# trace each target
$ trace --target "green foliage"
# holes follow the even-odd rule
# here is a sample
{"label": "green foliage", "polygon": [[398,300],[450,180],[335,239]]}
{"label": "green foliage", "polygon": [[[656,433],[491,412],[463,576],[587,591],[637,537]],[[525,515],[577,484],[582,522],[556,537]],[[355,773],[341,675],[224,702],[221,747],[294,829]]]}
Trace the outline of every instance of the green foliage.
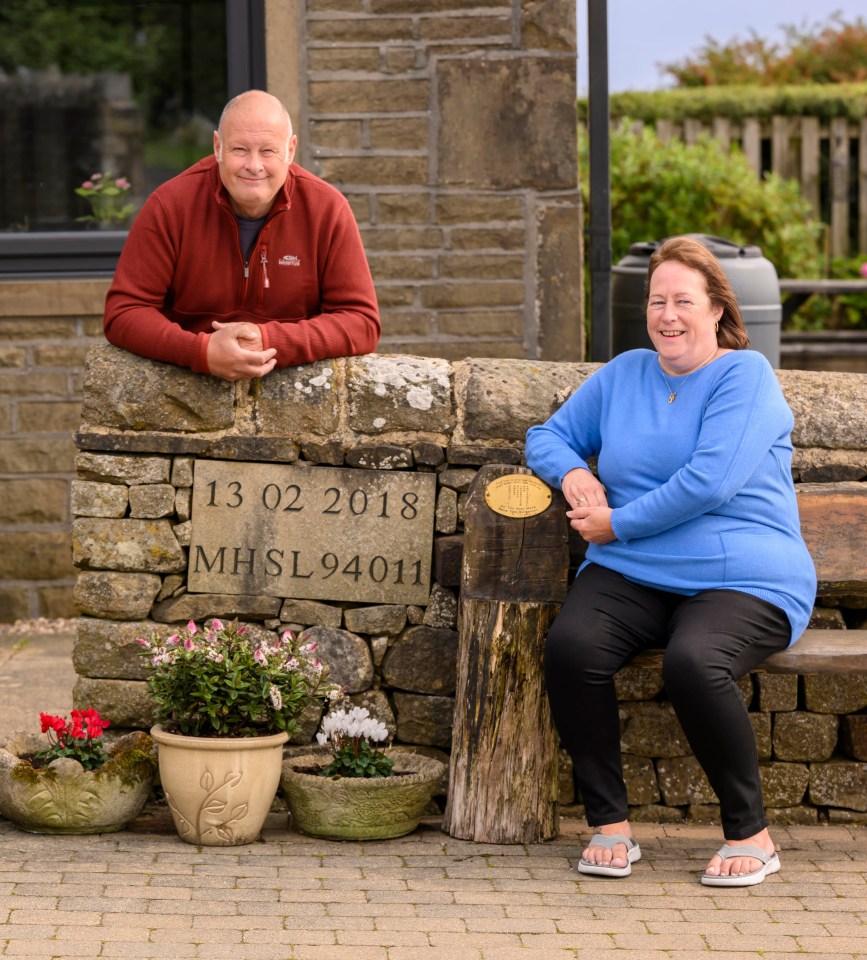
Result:
{"label": "green foliage", "polygon": [[[771,174],[759,180],[739,150],[728,152],[708,136],[691,145],[675,140],[663,143],[651,128],[635,129],[635,125],[624,120],[611,133],[611,157],[612,256],[615,263],[627,253],[630,244],[686,233],[712,234],[737,243],[758,245],[781,276],[819,277],[822,263],[819,240],[824,226],[812,218],[808,202],[802,197],[798,184]],[[586,137],[579,138],[585,209],[589,208],[587,173]]]}
{"label": "green foliage", "polygon": [[[746,117],[765,119],[775,116],[813,116],[824,119],[843,117],[856,122],[867,115],[867,82],[832,85],[813,84],[793,86],[769,87],[743,85],[669,89],[646,92],[632,91],[612,94],[610,98],[610,114],[615,120],[626,117],[651,123],[661,119],[680,123],[685,119],[695,119],[708,123],[718,117],[739,121]],[[587,99],[577,101],[579,121],[586,122],[588,114]]]}
{"label": "green foliage", "polygon": [[831,15],[825,24],[818,23],[800,28],[794,25],[783,25],[785,39],[782,44],[772,43],[752,31],[746,41],[736,37],[724,44],[706,36],[706,44],[692,57],[662,65],[663,72],[669,74],[681,87],[754,84],[770,86],[807,83],[829,84],[867,81],[867,23],[860,17],[850,24],[839,12]]}
{"label": "green foliage", "polygon": [[[841,294],[831,296],[815,294],[794,312],[789,328],[799,331],[837,330],[867,330],[867,293]],[[866,276],[862,271],[867,265],[867,254],[862,254],[851,258],[838,257],[831,260],[829,274],[831,279],[862,279]]]}
{"label": "green foliage", "polygon": [[327,777],[377,778],[391,776],[394,761],[382,752],[373,748],[369,742],[363,741],[356,747],[348,743],[334,752],[332,761],[320,771],[320,776]]}
{"label": "green foliage", "polygon": [[336,696],[339,691],[335,685],[327,682],[328,670],[314,656],[315,644],[303,643],[287,630],[282,636],[256,640],[248,634],[248,628],[234,621],[227,625],[215,618],[202,632],[192,622],[165,640],[154,634],[150,640],[138,640],[153,669],[147,679],[148,690],[156,706],[157,719],[181,734],[193,736],[234,737],[267,735],[282,731],[292,734],[297,730],[301,714],[313,700]]}

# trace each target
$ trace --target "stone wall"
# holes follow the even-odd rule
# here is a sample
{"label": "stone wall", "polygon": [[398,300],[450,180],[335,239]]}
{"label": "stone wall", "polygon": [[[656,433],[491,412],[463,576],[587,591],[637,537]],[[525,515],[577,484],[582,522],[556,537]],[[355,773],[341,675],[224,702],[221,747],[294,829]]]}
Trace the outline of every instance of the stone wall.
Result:
{"label": "stone wall", "polygon": [[[526,428],[545,419],[597,366],[502,359],[448,360],[395,355],[340,359],[273,373],[259,382],[232,385],[99,345],[88,356],[73,494],[73,553],[80,572],[74,595],[81,612],[75,649],[76,704],[95,706],[118,727],[148,726],[152,718],[135,638],[189,619],[236,616],[260,629],[312,628],[323,658],[357,701],[369,705],[395,733],[397,742],[441,755],[449,749],[455,680],[456,629],[465,495],[480,465],[492,462],[519,465]],[[431,593],[427,604],[366,603],[193,592],[187,589],[187,553],[195,528],[191,505],[197,463],[203,460],[304,466],[431,474],[436,477]],[[756,672],[741,683],[756,726],[769,804],[777,821],[815,822],[818,816],[862,820],[867,812],[867,677],[780,677]],[[867,378],[853,374],[779,371],[779,378],[796,418],[795,481],[841,493],[827,525],[840,538],[864,527],[867,488]],[[657,671],[629,668],[619,677],[627,774],[635,818],[671,819],[710,816],[713,799],[667,703]],[[825,573],[813,627],[862,628],[867,617],[867,572],[847,570]],[[561,801],[575,802],[565,762]]]}
{"label": "stone wall", "polygon": [[75,576],[70,547],[69,485],[74,475],[75,447],[71,436],[79,424],[84,358],[89,346],[102,342],[102,305],[108,280],[39,282],[3,282],[0,300],[0,623],[37,617],[67,617],[73,614],[72,592]]}

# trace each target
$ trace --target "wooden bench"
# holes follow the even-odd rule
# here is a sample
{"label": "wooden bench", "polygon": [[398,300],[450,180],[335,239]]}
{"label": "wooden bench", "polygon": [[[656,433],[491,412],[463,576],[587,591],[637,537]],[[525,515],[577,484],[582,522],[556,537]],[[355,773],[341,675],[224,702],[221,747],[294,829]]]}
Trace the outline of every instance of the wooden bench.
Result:
{"label": "wooden bench", "polygon": [[[844,482],[840,483],[809,483],[797,485],[802,534],[816,566],[819,596],[834,597],[858,594],[867,597],[867,483]],[[824,674],[867,673],[867,629],[832,629],[808,629],[793,646],[766,659],[759,669],[771,673]],[[647,651],[632,662],[637,665],[660,665],[662,651]]]}
{"label": "wooden bench", "polygon": [[[808,674],[830,674],[867,673],[867,630],[808,629],[793,646],[766,659],[757,670],[771,673]],[[631,665],[649,668],[659,668],[662,662],[663,650],[649,650],[640,654],[631,661]]]}

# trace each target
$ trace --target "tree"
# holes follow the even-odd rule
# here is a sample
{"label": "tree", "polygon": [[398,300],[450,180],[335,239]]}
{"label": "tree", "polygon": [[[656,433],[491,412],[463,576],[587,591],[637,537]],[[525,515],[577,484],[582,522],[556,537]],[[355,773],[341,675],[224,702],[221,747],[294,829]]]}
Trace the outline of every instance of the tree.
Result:
{"label": "tree", "polygon": [[706,36],[706,45],[691,57],[661,65],[664,73],[670,75],[680,87],[744,84],[778,86],[814,83],[826,84],[867,81],[867,21],[860,17],[849,23],[836,11],[824,24],[782,25],[785,38],[781,44],[773,43],[752,31],[748,39],[734,38],[724,44]]}

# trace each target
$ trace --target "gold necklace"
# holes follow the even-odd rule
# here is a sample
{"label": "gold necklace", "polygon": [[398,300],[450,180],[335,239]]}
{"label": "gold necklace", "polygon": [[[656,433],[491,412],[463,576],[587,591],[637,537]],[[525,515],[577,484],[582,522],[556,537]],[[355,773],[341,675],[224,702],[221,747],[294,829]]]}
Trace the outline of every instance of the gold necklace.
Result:
{"label": "gold necklace", "polygon": [[[677,390],[673,390],[663,370],[660,360],[658,356],[658,368],[669,392],[668,400],[667,401],[669,405],[673,403],[677,396]],[[685,384],[691,375],[706,364],[701,364],[700,366],[688,373],[678,388],[679,391]]]}

